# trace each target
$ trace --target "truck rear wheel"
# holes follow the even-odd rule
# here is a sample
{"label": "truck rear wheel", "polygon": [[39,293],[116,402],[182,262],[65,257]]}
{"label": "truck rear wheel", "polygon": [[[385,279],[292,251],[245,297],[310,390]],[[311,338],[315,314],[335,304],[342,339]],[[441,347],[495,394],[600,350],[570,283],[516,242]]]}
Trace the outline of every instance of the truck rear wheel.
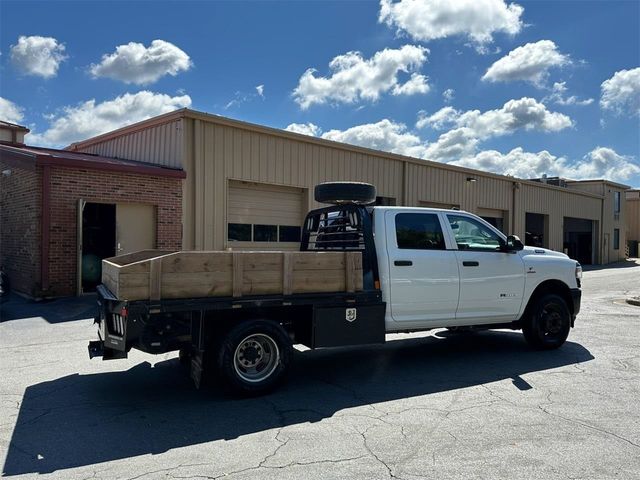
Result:
{"label": "truck rear wheel", "polygon": [[568,308],[563,298],[554,294],[545,294],[538,298],[532,306],[523,322],[522,328],[524,336],[529,345],[536,349],[545,350],[554,349],[560,347],[566,340],[569,333],[571,322],[571,316]]}
{"label": "truck rear wheel", "polygon": [[257,395],[265,393],[273,389],[283,381],[290,365],[292,352],[292,345],[286,331],[277,323],[266,320],[249,320],[241,323],[230,330],[221,345],[218,357],[218,366],[221,376],[225,382],[234,392],[246,395]]}

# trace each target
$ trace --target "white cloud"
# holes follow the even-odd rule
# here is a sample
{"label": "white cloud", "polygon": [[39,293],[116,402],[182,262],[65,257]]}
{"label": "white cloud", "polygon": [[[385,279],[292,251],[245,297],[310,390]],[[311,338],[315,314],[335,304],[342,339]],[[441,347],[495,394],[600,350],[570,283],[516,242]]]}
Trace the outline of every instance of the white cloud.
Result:
{"label": "white cloud", "polygon": [[323,134],[322,138],[339,142],[357,145],[378,150],[390,152],[421,158],[424,156],[426,149],[419,137],[409,132],[404,124],[394,122],[387,119],[384,119],[376,123],[366,124],[355,126],[343,131],[337,130],[331,130]]}
{"label": "white cloud", "polygon": [[560,105],[567,106],[573,105],[582,106],[590,105],[594,100],[593,98],[589,98],[580,100],[576,95],[566,96],[567,91],[566,82],[554,82],[552,89],[552,93],[543,99],[544,102],[552,102]]}
{"label": "white cloud", "polygon": [[395,96],[404,95],[425,94],[429,92],[430,88],[428,81],[428,77],[417,73],[413,73],[410,78],[407,82],[401,85],[395,85],[391,93]]}
{"label": "white cloud", "polygon": [[285,130],[296,133],[312,136],[317,136],[321,133],[321,129],[316,125],[310,122],[305,124],[297,123],[293,123],[288,125]]}
{"label": "white cloud", "polygon": [[428,117],[424,112],[420,112],[416,127],[421,128],[429,126],[437,130],[442,130],[448,126],[463,127],[468,128],[472,136],[482,139],[508,134],[519,129],[549,132],[556,132],[572,126],[572,120],[566,115],[556,112],[550,112],[545,105],[532,98],[525,97],[509,100],[499,109],[490,110],[483,112],[476,110],[461,112],[449,106],[443,108]]}
{"label": "white cloud", "polygon": [[588,178],[603,178],[623,181],[635,175],[640,175],[640,165],[634,157],[618,154],[615,150],[605,147],[597,147],[584,157],[582,162],[572,166],[573,173],[568,173],[568,177],[577,179]]}
{"label": "white cloud", "polygon": [[67,58],[64,54],[65,48],[64,44],[58,42],[55,38],[38,36],[20,36],[17,44],[10,47],[11,57],[12,64],[23,73],[29,75],[39,76],[45,78],[50,78],[56,76],[61,62]]}
{"label": "white cloud", "polygon": [[399,83],[399,73],[416,72],[426,61],[429,50],[421,46],[406,45],[398,49],[385,49],[376,53],[369,59],[364,59],[360,52],[351,52],[335,57],[329,64],[330,76],[315,76],[316,70],[310,69],[304,72],[293,92],[293,97],[303,110],[315,104],[336,103],[354,103],[361,100],[376,101],[382,94],[390,91],[394,94],[426,93],[428,86],[426,77],[419,75],[412,76],[408,82],[403,85]]}
{"label": "white cloud", "polygon": [[76,106],[70,106],[63,108],[61,113],[52,116],[49,120],[50,124],[48,129],[42,134],[30,134],[28,140],[30,144],[61,146],[92,137],[158,115],[191,105],[191,99],[188,95],[172,97],[164,94],[155,93],[148,91],[141,91],[134,94],[127,93],[114,99],[98,103],[93,98]]}
{"label": "white cloud", "polygon": [[475,154],[479,140],[469,128],[461,127],[449,131],[443,134],[434,142],[428,144],[425,151],[423,158],[434,161],[445,163]]}
{"label": "white cloud", "polygon": [[262,84],[255,87],[257,93],[259,97],[264,98],[264,85]]}
{"label": "white cloud", "polygon": [[523,178],[538,178],[545,174],[552,176],[558,176],[578,180],[603,178],[620,181],[624,181],[632,176],[640,174],[640,167],[633,157],[619,155],[613,149],[602,147],[597,147],[578,161],[570,162],[564,157],[557,157],[545,150],[536,153],[524,151],[520,146],[505,154],[494,150],[482,151],[475,155],[451,162],[451,164]]}
{"label": "white cloud", "polygon": [[600,105],[603,109],[612,111],[618,114],[625,112],[631,115],[640,115],[640,67],[629,70],[622,70],[615,73],[611,78],[604,81],[601,85],[601,94]]}
{"label": "white cloud", "polygon": [[430,127],[436,130],[451,129],[432,142],[425,142],[417,135],[407,130],[406,125],[386,119],[376,123],[355,126],[343,131],[331,130],[321,136],[333,140],[435,161],[446,162],[472,157],[476,154],[479,143],[490,138],[506,135],[518,130],[535,130],[545,132],[555,132],[571,127],[573,123],[569,117],[561,113],[551,112],[542,104],[531,98],[524,97],[520,99],[508,101],[499,109],[482,112],[475,110],[462,112],[450,106],[444,107],[431,115],[419,111],[416,128]]}
{"label": "white cloud", "polygon": [[442,93],[443,99],[445,103],[451,103],[453,100],[455,96],[455,90],[450,88],[448,89],[447,89]]}
{"label": "white cloud", "polygon": [[0,97],[0,120],[2,120],[11,123],[18,124],[23,121],[24,116],[23,112],[23,108],[14,103],[7,99]]}
{"label": "white cloud", "polygon": [[418,114],[418,119],[416,123],[416,128],[421,129],[427,127],[437,130],[442,130],[454,124],[460,115],[459,111],[450,106],[447,106],[442,108],[430,116],[424,111],[420,111]]}
{"label": "white cloud", "polygon": [[481,80],[493,82],[526,81],[539,87],[543,86],[551,68],[564,66],[571,63],[569,56],[559,52],[554,42],[549,40],[541,40],[534,43],[528,43],[513,50],[490,66]]}
{"label": "white cloud", "polygon": [[90,72],[95,77],[106,77],[134,84],[143,85],[155,82],[165,75],[176,76],[179,72],[189,70],[192,65],[190,57],[182,50],[171,43],[161,40],[153,40],[150,46],[146,48],[143,44],[133,42],[118,46],[113,54],[104,54],[100,63],[91,65]]}
{"label": "white cloud", "polygon": [[402,0],[396,3],[389,0],[381,0],[380,4],[379,21],[401,32],[405,32],[414,39],[420,41],[428,41],[453,36],[463,36],[467,38],[481,50],[486,50],[485,45],[492,42],[494,33],[502,32],[511,35],[517,34],[524,25],[520,18],[524,10],[521,6],[514,3],[508,5],[502,0]]}

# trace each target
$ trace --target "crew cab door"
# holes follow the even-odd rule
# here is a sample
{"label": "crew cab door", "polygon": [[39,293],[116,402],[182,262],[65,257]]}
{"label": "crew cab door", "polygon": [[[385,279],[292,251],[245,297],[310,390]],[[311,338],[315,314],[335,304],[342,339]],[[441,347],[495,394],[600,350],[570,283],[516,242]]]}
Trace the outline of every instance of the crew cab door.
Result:
{"label": "crew cab door", "polygon": [[390,303],[391,315],[394,322],[402,323],[403,329],[410,326],[421,327],[444,321],[455,320],[459,290],[459,275],[455,251],[446,249],[444,230],[441,216],[436,212],[400,211],[393,210],[385,213],[385,230],[389,271]]}
{"label": "crew cab door", "polygon": [[501,247],[505,240],[491,226],[474,217],[461,213],[459,214],[446,214],[447,223],[446,227],[455,242],[455,253],[460,274],[460,294],[456,316],[456,323],[460,324],[460,319],[484,323],[496,323],[516,320],[522,304],[525,280],[524,263],[519,254],[504,251]]}

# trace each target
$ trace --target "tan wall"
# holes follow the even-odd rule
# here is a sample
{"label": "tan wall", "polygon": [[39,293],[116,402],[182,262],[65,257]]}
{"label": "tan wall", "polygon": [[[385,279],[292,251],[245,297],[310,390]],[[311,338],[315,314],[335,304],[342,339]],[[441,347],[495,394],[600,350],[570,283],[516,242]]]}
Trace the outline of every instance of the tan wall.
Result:
{"label": "tan wall", "polygon": [[[378,154],[354,147],[335,145],[312,138],[306,139],[260,127],[240,124],[197,113],[185,113],[178,126],[174,118],[170,124],[149,126],[148,131],[155,131],[155,146],[142,142],[141,137],[153,143],[151,134],[139,129],[130,131],[126,130],[114,138],[101,140],[98,145],[86,144],[81,149],[107,155],[116,153],[127,158],[183,167],[188,175],[183,184],[183,249],[218,249],[226,247],[226,227],[228,186],[230,179],[305,188],[308,209],[319,206],[313,199],[313,187],[320,182],[335,180],[354,180],[376,184],[379,196],[394,197],[398,205],[418,206],[428,203],[454,204],[465,210],[476,213],[490,209],[504,211],[505,229],[524,238],[526,212],[549,214],[549,247],[561,251],[563,246],[563,225],[565,216],[594,220],[596,241],[600,242],[603,230],[611,233],[607,252],[596,251],[596,260],[616,260],[625,251],[613,252],[612,245],[614,224],[612,206],[602,205],[603,186],[598,183],[562,188],[427,162],[423,164],[391,154]],[[181,134],[182,138],[163,139],[162,131],[169,135]],[[157,156],[149,155],[147,151],[153,148]],[[621,247],[625,235],[621,228]],[[471,176],[476,182],[466,181]],[[604,211],[605,222],[600,221]]]}
{"label": "tan wall", "polygon": [[625,213],[627,236],[628,240],[640,241],[640,198],[627,198],[626,205],[626,215]]}
{"label": "tan wall", "polygon": [[177,168],[181,167],[181,160],[183,153],[183,120],[179,119],[171,122],[124,134],[115,138],[99,142],[83,148],[82,151],[99,155],[111,157],[116,157],[162,165]]}
{"label": "tan wall", "polygon": [[390,160],[336,148],[321,146],[198,120],[185,119],[186,153],[184,168],[188,174],[184,186],[184,229],[183,248],[188,249],[218,249],[226,247],[225,228],[226,223],[228,179],[240,180],[305,188],[307,193],[307,209],[319,206],[312,198],[313,186],[324,181],[337,180],[353,180],[369,182],[377,185],[379,195],[397,198],[400,203],[402,196],[402,162]]}

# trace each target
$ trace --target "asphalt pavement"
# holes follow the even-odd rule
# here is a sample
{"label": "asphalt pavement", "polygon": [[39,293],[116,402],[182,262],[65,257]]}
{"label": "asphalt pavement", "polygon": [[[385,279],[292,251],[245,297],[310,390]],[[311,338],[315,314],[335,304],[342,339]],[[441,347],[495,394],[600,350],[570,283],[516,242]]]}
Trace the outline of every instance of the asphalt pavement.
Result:
{"label": "asphalt pavement", "polygon": [[87,297],[32,304],[14,296],[0,307],[0,463],[2,475],[12,478],[105,479],[390,479],[447,478],[526,479],[640,479],[640,307],[627,304],[624,299],[640,295],[640,263],[626,262],[607,268],[596,268],[585,272],[582,310],[566,344],[560,350],[545,352],[530,351],[519,332],[499,331],[454,335],[442,330],[422,334],[390,335],[385,346],[297,352],[288,384],[273,394],[255,399],[234,399],[213,388],[196,391],[174,354],[153,356],[134,351],[126,361],[88,360],[87,343],[96,337],[92,318],[95,299]]}

